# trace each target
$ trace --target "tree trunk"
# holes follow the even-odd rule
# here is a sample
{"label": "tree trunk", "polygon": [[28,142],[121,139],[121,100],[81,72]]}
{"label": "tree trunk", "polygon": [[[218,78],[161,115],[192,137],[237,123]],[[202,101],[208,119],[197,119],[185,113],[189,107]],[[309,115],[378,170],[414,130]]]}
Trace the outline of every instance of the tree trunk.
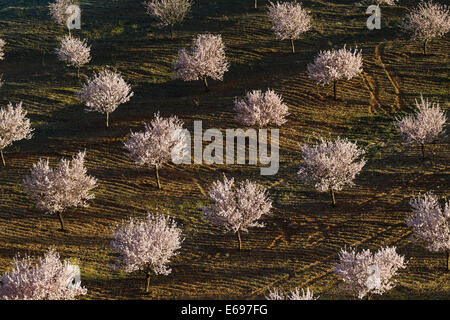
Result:
{"label": "tree trunk", "polygon": [[257,8],[257,0],[255,0],[254,2],[254,6],[256,10]]}
{"label": "tree trunk", "polygon": [[106,116],[106,127],[109,128],[109,114],[107,111]]}
{"label": "tree trunk", "polygon": [[423,44],[423,52],[425,56],[427,53],[426,49],[427,43],[429,41],[425,40]]}
{"label": "tree trunk", "polygon": [[239,246],[238,247],[240,251],[242,248],[242,244],[240,232],[238,229],[237,233],[238,243]]}
{"label": "tree trunk", "polygon": [[78,65],[77,70],[77,76],[79,80],[80,78],[80,68]]}
{"label": "tree trunk", "polygon": [[333,207],[336,206],[335,194],[333,189],[331,187],[330,190],[330,194],[332,202],[332,205]]}
{"label": "tree trunk", "polygon": [[150,272],[147,272],[145,273],[146,277],[146,281],[145,292],[149,293],[147,292],[149,292],[150,284]]}
{"label": "tree trunk", "polygon": [[421,144],[421,147],[422,159],[426,158],[425,157],[425,145],[423,144]]}
{"label": "tree trunk", "polygon": [[338,99],[337,98],[337,81],[336,79],[333,83],[333,88],[334,100]]}
{"label": "tree trunk", "polygon": [[161,189],[160,179],[159,174],[159,167],[157,164],[155,167],[155,175],[158,188]]}
{"label": "tree trunk", "polygon": [[210,91],[209,90],[207,79],[206,76],[204,79],[203,77],[203,82],[206,92]]}
{"label": "tree trunk", "polygon": [[173,25],[170,25],[169,28],[170,34],[170,38],[173,39]]}
{"label": "tree trunk", "polygon": [[1,150],[0,151],[1,157],[3,165],[3,166],[7,166],[6,165],[3,153],[3,149]]}
{"label": "tree trunk", "polygon": [[61,212],[58,212],[58,216],[60,223],[62,232],[63,231],[65,231],[64,224],[63,216]]}
{"label": "tree trunk", "polygon": [[292,53],[295,54],[295,50],[294,41],[293,39],[289,40],[291,41]]}

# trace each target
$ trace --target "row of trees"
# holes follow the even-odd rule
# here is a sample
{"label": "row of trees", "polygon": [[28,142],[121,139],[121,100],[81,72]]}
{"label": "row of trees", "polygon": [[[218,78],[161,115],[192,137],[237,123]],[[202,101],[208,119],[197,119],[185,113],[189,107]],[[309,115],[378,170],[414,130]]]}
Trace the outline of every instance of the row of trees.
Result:
{"label": "row of trees", "polygon": [[[149,290],[151,276],[171,274],[171,270],[168,266],[172,258],[178,255],[183,241],[182,231],[171,217],[161,215],[148,214],[143,218],[132,218],[117,225],[113,230],[111,248],[118,253],[117,261],[111,268],[123,270],[128,273],[141,272],[145,277],[145,291]],[[87,292],[86,288],[81,287],[79,266],[68,261],[61,261],[58,253],[52,248],[34,263],[35,258],[16,256],[11,270],[0,277],[0,299],[72,299]],[[374,253],[369,250],[342,249],[339,254],[339,261],[334,264],[334,272],[343,279],[344,285],[342,289],[361,299],[365,297],[369,298],[374,294],[381,295],[394,287],[396,283],[395,277],[401,269],[407,268],[405,258],[397,253],[395,247],[383,247]],[[227,231],[236,232],[240,241],[240,230],[245,230],[249,227],[264,227],[258,220],[261,216],[270,212],[271,204],[265,189],[249,181],[242,182],[237,188],[233,189],[234,180],[224,177],[224,181],[215,181],[208,194],[213,202],[212,207],[202,208],[206,217],[212,222],[221,226]],[[447,256],[447,267],[450,271],[450,200],[441,208],[437,197],[431,193],[413,198],[410,202],[413,213],[406,221],[407,225],[413,228],[414,236],[429,250],[435,252],[445,252]],[[317,300],[310,289],[301,292],[297,289],[286,295],[277,289],[270,290],[266,298],[272,300]]]}
{"label": "row of trees", "polygon": [[[95,178],[87,176],[84,164],[85,152],[81,152],[70,161],[63,158],[55,169],[50,168],[48,160],[41,160],[32,166],[30,175],[25,178],[24,185],[38,208],[52,214],[57,213],[61,223],[61,229],[65,230],[62,214],[68,207],[86,206],[86,201],[94,197],[89,193],[96,185]],[[300,148],[304,162],[299,168],[298,177],[306,184],[313,185],[319,192],[330,192],[332,205],[336,206],[335,192],[354,184],[355,177],[360,173],[366,162],[362,157],[365,151],[352,142],[338,137],[335,141],[322,140],[316,144],[305,144]],[[183,122],[175,116],[164,118],[155,113],[155,117],[150,123],[145,125],[145,131],[133,133],[124,143],[127,154],[136,165],[155,168],[157,187],[161,188],[159,173],[160,167],[174,159],[183,159],[189,150],[183,132]],[[428,100],[421,97],[420,102],[416,100],[417,111],[415,115],[397,119],[395,123],[407,143],[421,144],[423,153],[425,143],[429,143],[444,135],[446,119],[445,112],[440,109],[438,104],[430,104]],[[3,149],[15,141],[32,138],[32,128],[21,103],[14,106],[10,103],[7,108],[0,108],[0,152],[4,162]],[[270,111],[265,117],[258,109],[257,101],[252,99],[237,101],[237,106],[247,106],[248,101],[253,101],[255,106],[246,109],[247,113],[256,113],[249,118],[270,123],[274,116]],[[280,105],[279,109],[286,111],[286,107],[276,95],[272,98]],[[267,101],[260,99],[261,108],[265,108]],[[232,189],[227,179],[225,185]]]}
{"label": "row of trees", "polygon": [[[441,37],[450,30],[450,10],[448,6],[430,1],[422,1],[417,7],[410,9],[401,26],[405,33],[409,34],[412,40],[423,42],[423,49],[425,55],[426,53],[426,46],[432,39]],[[290,40],[293,54],[295,51],[294,41],[300,38],[302,34],[310,30],[313,26],[311,14],[304,9],[301,3],[293,2],[279,2],[273,3],[269,1],[268,11],[268,15],[272,22],[272,28],[277,39],[282,40]],[[169,28],[171,38],[173,38],[173,27],[177,24],[181,24],[191,9],[193,3],[189,0],[152,0],[144,3],[148,14],[157,19],[161,28]],[[384,4],[392,6],[396,4],[396,0],[376,0],[375,3],[379,5]],[[257,8],[257,0],[255,0],[255,8]],[[63,0],[64,3],[69,0]]]}

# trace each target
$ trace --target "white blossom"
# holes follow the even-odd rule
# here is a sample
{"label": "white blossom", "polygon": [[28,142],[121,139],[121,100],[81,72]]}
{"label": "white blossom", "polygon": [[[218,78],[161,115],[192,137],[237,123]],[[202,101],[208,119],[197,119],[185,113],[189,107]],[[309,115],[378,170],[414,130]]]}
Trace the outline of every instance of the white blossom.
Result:
{"label": "white blossom", "polygon": [[14,142],[24,139],[31,139],[33,130],[31,127],[30,120],[26,117],[27,113],[22,107],[22,102],[17,103],[15,106],[10,102],[6,108],[0,108],[0,151],[3,163],[5,166],[5,162],[3,154],[3,149],[10,145]]}
{"label": "white blossom", "polygon": [[6,42],[2,39],[0,39],[0,61],[4,59],[4,47],[6,44]]}
{"label": "white blossom", "polygon": [[120,74],[107,69],[105,69],[100,72],[95,74],[92,78],[88,80],[76,94],[79,98],[86,106],[86,111],[95,111],[107,115],[106,126],[109,127],[109,114],[116,110],[119,105],[128,102],[134,94],[131,90],[131,88],[125,81]]}
{"label": "white blossom", "polygon": [[181,231],[174,220],[167,216],[161,215],[155,215],[148,213],[145,219],[132,218],[127,222],[120,226],[118,226],[114,232],[111,244],[112,249],[118,252],[117,263],[111,267],[115,269],[122,269],[126,272],[142,271],[146,275],[147,281],[146,291],[148,291],[149,281],[151,273],[158,275],[167,275],[171,273],[171,269],[167,265],[172,257],[178,254],[177,250],[181,248],[181,243],[185,240],[181,238]]}
{"label": "white blossom", "polygon": [[447,267],[450,271],[450,259],[449,255],[450,251],[450,200],[448,200],[442,208],[440,205],[437,196],[430,192],[422,196],[415,197],[410,200],[410,204],[412,208],[413,215],[407,218],[406,223],[409,227],[413,228],[414,236],[417,241],[421,242],[426,249],[432,252],[443,252],[447,253]]}
{"label": "white blossom", "polygon": [[80,282],[76,281],[79,277],[80,273],[79,267],[68,261],[61,261],[60,256],[52,247],[45,253],[43,257],[35,258],[28,256],[21,258],[18,254],[14,259],[11,270],[0,277],[0,299],[9,300],[72,300],[79,295],[85,295],[88,289],[81,287]]}
{"label": "white blossom", "polygon": [[159,24],[161,28],[169,27],[171,36],[172,39],[173,35],[173,27],[177,24],[181,24],[191,9],[192,3],[190,0],[151,0],[144,3],[148,14],[154,17],[159,20]]}
{"label": "white blossom", "polygon": [[344,285],[343,289],[350,292],[361,299],[368,295],[377,294],[381,295],[395,286],[395,282],[392,278],[397,274],[398,270],[406,268],[405,258],[398,254],[395,246],[392,247],[384,247],[373,253],[369,250],[363,250],[357,253],[354,248],[349,251],[342,249],[339,254],[339,262],[335,264],[334,272],[342,278]]}
{"label": "white blossom", "polygon": [[283,124],[287,121],[286,117],[289,115],[288,111],[288,107],[283,101],[281,95],[276,94],[273,90],[267,90],[265,93],[260,90],[255,90],[247,93],[245,99],[236,99],[234,110],[238,113],[235,118],[236,121],[245,125],[250,126],[256,125],[262,127],[272,123],[278,126]]}
{"label": "white blossom", "polygon": [[225,47],[222,41],[221,35],[204,34],[200,34],[194,39],[193,44],[189,50],[184,48],[179,51],[177,59],[174,61],[174,65],[176,72],[176,78],[179,78],[185,81],[202,80],[206,88],[208,88],[207,77],[216,80],[223,80],[223,74],[227,71],[229,66],[225,54]]}
{"label": "white blossom", "polygon": [[183,127],[183,122],[175,116],[167,118],[161,118],[158,112],[149,124],[145,124],[145,131],[132,133],[130,137],[124,144],[124,148],[128,151],[128,156],[139,166],[154,166],[155,170],[158,187],[161,188],[158,171],[161,166],[175,158],[181,159],[190,151],[186,142]]}
{"label": "white blossom", "polygon": [[48,159],[40,159],[30,170],[30,175],[25,177],[23,183],[24,187],[34,201],[37,208],[44,211],[49,214],[57,214],[61,224],[61,229],[64,230],[64,223],[62,217],[63,212],[70,207],[89,207],[88,200],[96,198],[90,191],[97,186],[97,181],[94,177],[87,175],[87,171],[84,165],[84,159],[86,152],[80,152],[70,160],[62,158],[56,168],[50,168]]}
{"label": "white blossom", "polygon": [[431,103],[421,95],[421,99],[420,103],[416,100],[416,107],[417,109],[414,115],[409,115],[402,118],[396,118],[395,125],[401,133],[406,144],[417,144],[422,146],[422,156],[425,155],[424,145],[432,142],[444,135],[444,126],[447,120],[445,112],[440,109],[438,103]]}
{"label": "white blossom", "polygon": [[319,297],[314,297],[314,294],[308,287],[305,292],[302,288],[301,290],[301,294],[298,288],[288,294],[285,295],[284,293],[279,290],[275,288],[275,289],[270,290],[267,296],[265,296],[266,300],[317,300],[318,298]]}
{"label": "white blossom", "polygon": [[402,25],[402,29],[406,32],[410,34],[413,40],[423,41],[423,51],[426,55],[426,44],[434,38],[438,38],[443,36],[450,31],[450,7],[447,5],[436,3],[432,1],[421,1],[417,7],[410,9]]}
{"label": "white blossom", "polygon": [[65,36],[61,41],[59,48],[55,49],[57,55],[59,60],[66,63],[67,66],[72,66],[78,68],[78,77],[79,75],[79,68],[88,63],[91,59],[90,52],[90,48],[87,44],[85,40],[81,40],[77,38],[70,36]]}
{"label": "white blossom", "polygon": [[288,39],[291,40],[292,50],[295,54],[294,40],[299,38],[300,35],[311,29],[311,18],[307,11],[302,7],[301,3],[291,2],[274,3],[270,2],[268,15],[271,20],[273,25],[272,29],[275,33],[276,38],[280,40],[284,40]]}
{"label": "white blossom", "polygon": [[56,0],[54,3],[50,3],[49,6],[50,15],[53,20],[55,23],[60,25],[65,26],[70,15],[66,13],[66,11],[70,5],[75,4],[73,0]]}
{"label": "white blossom", "polygon": [[333,50],[322,51],[315,57],[314,61],[307,66],[309,77],[319,84],[326,85],[330,83],[334,83],[334,97],[336,100],[336,84],[338,80],[344,79],[349,80],[357,76],[362,73],[363,61],[361,50],[354,49],[354,51],[347,49],[344,45],[344,48],[338,50],[332,49]]}
{"label": "white blossom", "polygon": [[214,202],[211,206],[201,208],[206,218],[214,224],[221,226],[225,232],[237,233],[239,242],[239,249],[241,249],[240,231],[247,232],[249,227],[264,227],[264,223],[257,221],[264,215],[269,213],[272,207],[272,203],[265,188],[255,183],[248,180],[242,182],[237,186],[234,185],[234,178],[227,179],[225,175],[223,183],[219,180],[214,182],[208,193],[209,198]]}
{"label": "white blossom", "polygon": [[306,183],[312,185],[321,192],[330,191],[333,205],[335,206],[334,191],[341,191],[345,185],[351,186],[354,185],[353,181],[366,163],[365,159],[357,160],[366,152],[355,144],[345,139],[339,137],[334,141],[327,141],[322,139],[319,143],[310,146],[306,144],[301,147],[302,156],[305,163],[301,165],[298,172],[298,177]]}

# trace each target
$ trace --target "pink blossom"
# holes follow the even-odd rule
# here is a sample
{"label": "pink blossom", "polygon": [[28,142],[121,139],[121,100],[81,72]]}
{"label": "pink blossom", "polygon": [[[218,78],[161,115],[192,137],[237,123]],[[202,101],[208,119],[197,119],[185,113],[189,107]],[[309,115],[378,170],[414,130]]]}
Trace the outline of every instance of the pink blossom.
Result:
{"label": "pink blossom", "polygon": [[257,125],[255,126],[262,127],[272,123],[278,126],[283,124],[288,120],[284,119],[289,115],[288,110],[288,106],[283,102],[282,97],[271,90],[264,92],[260,90],[255,90],[247,93],[245,99],[236,99],[234,110],[238,113],[235,118],[235,120],[245,125],[250,126]]}
{"label": "pink blossom", "polygon": [[80,152],[70,160],[62,158],[56,168],[50,168],[48,159],[44,160],[42,159],[38,162],[34,164],[30,171],[30,175],[25,177],[23,183],[24,187],[34,201],[38,209],[46,211],[49,214],[58,214],[60,221],[62,230],[64,230],[64,224],[62,215],[68,207],[89,207],[88,201],[96,197],[90,191],[97,186],[97,180],[93,177],[87,175],[87,171],[84,165],[84,159],[86,152]]}
{"label": "pink blossom", "polygon": [[218,181],[214,182],[208,193],[208,195],[213,202],[211,206],[201,208],[206,218],[213,223],[222,227],[225,232],[237,233],[239,244],[239,249],[241,249],[241,244],[240,231],[248,232],[248,228],[253,227],[264,227],[264,223],[257,221],[264,215],[269,213],[272,207],[272,203],[269,199],[266,189],[248,180],[242,182],[235,188],[233,177],[228,180],[224,174],[224,182]]}
{"label": "pink blossom", "polygon": [[146,276],[147,281],[146,292],[149,288],[149,282],[151,273],[158,275],[167,275],[171,273],[171,269],[167,265],[172,257],[176,256],[184,239],[181,238],[181,231],[174,220],[167,216],[159,215],[155,215],[148,213],[145,219],[131,218],[122,225],[116,227],[111,244],[112,249],[119,253],[116,264],[112,266],[115,269],[121,269],[129,273],[137,271],[143,272]]}
{"label": "pink blossom", "polygon": [[72,300],[79,295],[85,295],[88,289],[81,287],[80,278],[80,270],[78,266],[66,260],[62,262],[58,253],[52,248],[47,251],[43,257],[35,258],[28,256],[21,258],[18,254],[14,259],[12,266],[12,270],[0,277],[0,299],[9,300]]}
{"label": "pink blossom", "polygon": [[363,250],[357,253],[353,248],[349,251],[342,249],[339,254],[339,262],[335,264],[334,272],[341,277],[344,282],[343,289],[350,292],[361,299],[370,294],[382,294],[389,290],[395,286],[395,280],[391,279],[397,274],[398,270],[406,268],[405,258],[397,253],[396,247],[392,247],[384,247],[373,253],[369,250]]}
{"label": "pink blossom", "polygon": [[222,41],[221,35],[204,34],[200,34],[194,39],[193,44],[189,50],[183,48],[178,53],[178,58],[174,61],[174,65],[176,72],[176,77],[186,81],[203,80],[206,88],[208,90],[207,77],[215,80],[223,80],[224,73],[228,70],[229,65],[226,59],[225,52],[225,47]]}

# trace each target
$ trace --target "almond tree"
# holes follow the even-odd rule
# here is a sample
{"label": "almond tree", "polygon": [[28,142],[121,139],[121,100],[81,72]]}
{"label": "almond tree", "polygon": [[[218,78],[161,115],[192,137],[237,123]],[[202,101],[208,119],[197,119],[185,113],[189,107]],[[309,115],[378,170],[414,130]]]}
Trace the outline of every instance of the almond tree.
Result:
{"label": "almond tree", "polygon": [[[49,3],[49,9],[50,15],[53,21],[57,24],[62,26],[66,26],[67,25],[67,21],[70,15],[66,13],[66,12],[69,7],[70,6],[75,4],[76,3],[72,0],[57,0],[53,3]],[[70,30],[69,28],[69,32],[70,34]]]}
{"label": "almond tree", "polygon": [[148,14],[154,17],[159,20],[159,27],[164,28],[169,27],[171,40],[173,37],[173,27],[177,24],[181,24],[191,9],[192,3],[190,0],[151,0],[144,3]]}
{"label": "almond tree", "polygon": [[270,290],[268,295],[264,297],[267,299],[265,300],[316,300],[319,298],[314,296],[313,292],[308,289],[310,288],[307,288],[305,292],[302,288],[301,290],[301,294],[298,288],[295,289],[295,290],[286,295],[277,289]]}
{"label": "almond tree", "polygon": [[301,150],[304,161],[298,172],[298,177],[306,183],[313,185],[319,191],[323,192],[328,191],[330,194],[333,206],[337,205],[336,204],[334,192],[342,190],[345,185],[351,186],[354,185],[353,181],[366,163],[365,159],[357,160],[366,152],[355,144],[345,139],[339,137],[334,141],[327,141],[322,139],[319,143],[310,146],[305,144],[301,148]]}
{"label": "almond tree", "polygon": [[200,34],[194,39],[193,44],[189,50],[184,48],[179,51],[177,59],[174,61],[174,65],[176,72],[176,77],[186,81],[202,80],[207,91],[208,91],[208,85],[207,78],[209,78],[222,81],[224,73],[228,70],[229,65],[226,59],[225,52],[225,47],[222,41],[221,35],[204,34]]}
{"label": "almond tree", "polygon": [[397,118],[394,124],[400,132],[406,144],[418,145],[421,147],[422,157],[423,159],[425,156],[425,145],[438,139],[444,135],[444,126],[447,120],[445,112],[440,109],[438,103],[431,103],[421,95],[421,99],[420,104],[416,99],[415,101],[417,110],[414,115],[409,115],[402,118]]}
{"label": "almond tree", "polygon": [[134,94],[131,90],[131,88],[125,81],[120,74],[104,68],[101,72],[97,73],[83,85],[81,89],[76,94],[79,99],[87,106],[86,111],[95,111],[104,114],[106,113],[106,127],[109,128],[109,114],[116,110],[119,105],[128,102]]}
{"label": "almond tree", "polygon": [[344,45],[344,48],[337,50],[334,49],[326,51],[322,51],[315,57],[314,61],[307,66],[309,77],[313,80],[317,82],[317,84],[328,85],[329,83],[333,83],[333,88],[334,98],[336,101],[336,87],[338,81],[344,79],[349,80],[361,74],[362,72],[363,60],[361,50],[354,49],[354,51],[348,50]]}
{"label": "almond tree", "polygon": [[402,29],[411,35],[412,40],[421,41],[423,42],[423,53],[427,55],[427,45],[432,39],[441,37],[450,31],[450,7],[447,5],[436,3],[432,1],[421,1],[417,8],[410,9],[402,25]]}
{"label": "almond tree", "polygon": [[363,250],[357,253],[354,248],[348,251],[341,249],[339,256],[339,262],[335,264],[334,273],[341,277],[344,282],[344,290],[348,291],[360,299],[366,296],[369,298],[373,294],[379,294],[381,295],[395,286],[395,282],[392,278],[397,275],[398,271],[407,267],[403,256],[399,255],[396,251],[396,246],[391,247],[384,247],[373,253],[369,250]]}
{"label": "almond tree", "polygon": [[128,273],[139,271],[145,274],[146,280],[145,292],[149,292],[150,280],[151,275],[168,275],[172,271],[167,265],[171,259],[178,254],[177,250],[181,248],[181,243],[185,240],[181,238],[181,231],[174,220],[167,216],[161,215],[153,215],[149,213],[145,219],[132,218],[126,223],[117,227],[114,232],[111,244],[112,249],[118,252],[117,263],[111,267],[115,269],[121,269]]}
{"label": "almond tree", "polygon": [[415,239],[423,244],[426,249],[432,252],[445,252],[447,257],[447,270],[450,270],[450,200],[446,201],[445,206],[441,207],[439,204],[437,196],[430,192],[418,197],[411,199],[410,203],[413,213],[414,214],[405,221],[408,226],[413,228]]}
{"label": "almond tree", "polygon": [[159,175],[159,168],[164,164],[176,158],[181,159],[188,153],[188,146],[186,142],[183,127],[183,122],[175,116],[167,118],[161,118],[158,112],[149,124],[145,124],[145,131],[141,132],[131,132],[130,138],[124,142],[124,147],[128,152],[128,156],[139,166],[144,166],[155,167],[155,175],[158,188],[161,189],[161,185]]}
{"label": "almond tree", "polygon": [[6,44],[6,42],[2,39],[0,39],[0,61],[3,60],[4,60],[4,47]]}
{"label": "almond tree", "polygon": [[33,130],[30,124],[30,120],[26,117],[27,113],[22,107],[22,102],[17,103],[15,106],[10,102],[6,108],[0,108],[0,153],[4,167],[6,165],[3,153],[3,149],[10,145],[14,142],[24,139],[31,139]]}
{"label": "almond tree", "polygon": [[274,3],[270,2],[268,15],[271,20],[273,25],[272,29],[275,33],[276,39],[283,40],[289,39],[291,41],[292,53],[295,53],[294,40],[299,39],[300,35],[311,29],[311,18],[307,11],[302,7],[301,3],[292,2]]}
{"label": "almond tree", "polygon": [[70,36],[66,36],[61,40],[60,47],[55,50],[59,60],[66,63],[67,66],[72,66],[77,68],[77,73],[78,79],[80,76],[80,67],[86,64],[91,60],[90,51],[90,46],[88,46],[85,40],[81,40],[77,38]]}
{"label": "almond tree", "polygon": [[279,126],[283,124],[287,121],[286,117],[289,115],[288,110],[288,106],[283,102],[282,97],[271,90],[267,90],[264,94],[261,90],[255,90],[247,93],[245,99],[236,99],[234,104],[235,104],[234,110],[238,113],[235,118],[236,121],[242,124],[249,126],[255,125],[261,127],[271,124]]}
{"label": "almond tree", "polygon": [[224,176],[224,182],[218,181],[214,182],[208,193],[209,198],[214,202],[210,207],[203,207],[201,208],[207,220],[223,228],[225,232],[231,232],[237,234],[239,245],[239,250],[242,250],[242,245],[240,231],[247,232],[249,227],[264,227],[264,224],[257,221],[264,215],[269,213],[272,207],[272,204],[264,187],[260,186],[255,183],[248,180],[241,182],[236,188],[234,184],[234,178],[228,179]]}
{"label": "almond tree", "polygon": [[88,200],[96,198],[90,191],[97,186],[97,181],[94,177],[87,175],[87,171],[84,165],[85,152],[80,152],[70,160],[62,158],[56,168],[50,168],[48,159],[45,160],[41,159],[30,168],[30,175],[25,177],[23,183],[24,187],[34,201],[37,208],[43,210],[52,215],[57,214],[60,222],[62,231],[66,231],[64,227],[63,213],[70,207],[89,207]]}
{"label": "almond tree", "polygon": [[28,256],[22,258],[18,254],[14,259],[11,270],[0,277],[0,300],[72,300],[79,295],[85,295],[88,289],[81,287],[80,274],[80,270],[78,266],[66,260],[61,262],[60,256],[53,247],[45,253],[43,257],[36,258]]}

